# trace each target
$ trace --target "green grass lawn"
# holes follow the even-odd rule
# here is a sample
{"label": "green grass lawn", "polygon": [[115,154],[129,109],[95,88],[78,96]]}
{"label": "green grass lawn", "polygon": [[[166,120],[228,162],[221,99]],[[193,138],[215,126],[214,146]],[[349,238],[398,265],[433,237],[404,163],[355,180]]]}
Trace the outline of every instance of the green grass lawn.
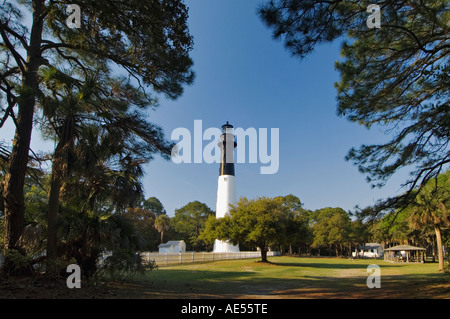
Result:
{"label": "green grass lawn", "polygon": [[[122,286],[118,290],[120,297],[131,298],[281,298],[406,298],[450,298],[450,275],[446,273],[439,273],[437,263],[418,264],[412,263],[391,263],[380,260],[367,259],[352,260],[340,258],[309,258],[287,257],[271,257],[268,263],[261,263],[257,259],[229,260],[204,263],[178,265],[159,268]],[[381,272],[381,288],[368,289],[366,282],[368,277],[367,267],[371,264],[376,264],[380,266]]]}

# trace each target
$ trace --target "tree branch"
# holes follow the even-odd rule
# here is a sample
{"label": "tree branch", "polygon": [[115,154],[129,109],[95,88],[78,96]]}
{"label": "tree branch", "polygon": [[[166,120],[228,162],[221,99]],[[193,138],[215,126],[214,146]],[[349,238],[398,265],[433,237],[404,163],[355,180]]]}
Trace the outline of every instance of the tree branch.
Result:
{"label": "tree branch", "polygon": [[4,23],[0,23],[0,34],[2,37],[4,41],[6,48],[10,51],[14,58],[17,64],[17,65],[23,73],[25,72],[25,68],[24,66],[26,62],[24,58],[17,52],[14,46],[10,41],[5,31],[6,31],[5,25]]}

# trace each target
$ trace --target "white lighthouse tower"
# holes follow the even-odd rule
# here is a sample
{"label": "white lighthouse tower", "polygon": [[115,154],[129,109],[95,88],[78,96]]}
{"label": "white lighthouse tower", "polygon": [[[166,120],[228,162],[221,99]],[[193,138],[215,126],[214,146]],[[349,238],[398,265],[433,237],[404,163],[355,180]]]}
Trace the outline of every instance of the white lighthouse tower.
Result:
{"label": "white lighthouse tower", "polygon": [[[221,159],[220,172],[218,180],[217,198],[216,207],[216,218],[221,218],[228,214],[229,214],[229,205],[236,202],[235,174],[234,165],[234,149],[237,145],[234,135],[233,126],[227,122],[222,128],[221,142],[218,143],[221,148]],[[228,241],[215,240],[214,247],[214,252],[239,252],[239,247],[228,242]]]}

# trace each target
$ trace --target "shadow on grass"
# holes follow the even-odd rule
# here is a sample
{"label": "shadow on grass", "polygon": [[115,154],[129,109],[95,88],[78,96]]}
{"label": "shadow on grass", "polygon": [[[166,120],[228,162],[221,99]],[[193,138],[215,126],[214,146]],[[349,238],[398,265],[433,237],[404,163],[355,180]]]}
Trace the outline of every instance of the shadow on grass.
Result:
{"label": "shadow on grass", "polygon": [[232,298],[236,292],[242,290],[242,285],[249,283],[253,286],[251,278],[255,273],[243,271],[223,271],[201,270],[187,270],[170,269],[162,271],[155,270],[148,274],[141,280],[134,280],[130,282],[135,288],[130,290],[126,298],[168,298],[172,299],[197,298]]}
{"label": "shadow on grass", "polygon": [[190,299],[209,298],[217,299],[226,298],[257,298],[280,299],[319,299],[323,298],[340,299],[401,299],[424,298],[450,298],[450,278],[441,273],[429,274],[395,275],[381,276],[381,289],[368,289],[365,275],[348,277],[307,275],[297,278],[293,277],[289,278],[261,277],[256,273],[237,271],[239,272],[175,270],[171,269],[165,274],[150,276],[144,281],[137,283],[138,288],[128,294],[126,298],[186,298]]}
{"label": "shadow on grass", "polygon": [[[381,289],[368,289],[367,284],[368,275],[365,270],[372,260],[360,260],[356,262],[336,259],[308,260],[292,258],[265,263],[257,261],[237,265],[235,269],[212,263],[207,265],[198,265],[198,268],[186,269],[166,269],[154,270],[141,279],[133,282],[134,288],[122,291],[123,298],[189,298],[193,299],[204,298],[281,298],[285,299],[302,298],[310,299],[323,298],[349,298],[378,299],[382,298],[391,299],[400,298],[404,299],[419,298],[450,298],[450,278],[448,274],[438,273],[402,272],[401,268],[405,264],[391,264],[381,263]],[[388,268],[396,271],[383,274],[383,270]],[[404,271],[412,271],[406,267]]]}
{"label": "shadow on grass", "polygon": [[[367,268],[369,264],[363,264],[335,263],[304,263],[298,262],[300,263],[271,263],[278,266],[297,267],[311,268],[324,269],[334,269],[338,270],[347,269],[365,269]],[[382,267],[384,268],[397,267],[401,267],[401,265],[399,264],[388,264],[384,265],[383,263]]]}

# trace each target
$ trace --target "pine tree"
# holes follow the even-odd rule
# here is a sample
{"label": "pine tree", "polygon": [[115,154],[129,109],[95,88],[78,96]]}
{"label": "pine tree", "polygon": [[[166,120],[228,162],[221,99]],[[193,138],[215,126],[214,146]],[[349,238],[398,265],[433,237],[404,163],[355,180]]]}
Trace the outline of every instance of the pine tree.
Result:
{"label": "pine tree", "polygon": [[369,128],[375,125],[385,127],[392,138],[389,142],[379,145],[364,145],[349,152],[347,158],[355,163],[374,187],[382,187],[393,174],[405,167],[411,170],[411,178],[402,184],[409,190],[402,195],[382,201],[373,211],[377,213],[387,208],[403,207],[412,202],[417,193],[413,189],[420,188],[449,165],[450,161],[450,85],[450,26],[448,22],[450,18],[449,2],[445,0],[392,0],[379,2],[380,28],[371,28],[367,22],[371,13],[367,11],[370,1],[358,1],[272,0],[260,6],[260,16],[266,25],[273,30],[274,37],[282,40],[289,51],[295,56],[303,58],[312,52],[318,44],[344,39],[341,53],[344,60],[336,62],[336,68],[340,73],[340,81],[336,83],[338,104],[337,109],[338,114]]}
{"label": "pine tree", "polygon": [[[3,125],[10,116],[17,127],[4,183],[5,249],[22,251],[18,243],[24,227],[24,200],[23,189],[27,166],[33,123],[38,97],[45,93],[42,89],[42,79],[39,74],[42,67],[50,67],[75,69],[84,74],[95,73],[96,61],[125,74],[130,80],[130,84],[140,90],[147,101],[147,106],[154,107],[155,98],[151,96],[151,92],[162,93],[173,100],[182,94],[184,85],[192,83],[194,75],[191,69],[193,63],[189,55],[192,48],[192,38],[188,31],[187,22],[188,12],[182,0],[116,1],[105,0],[93,1],[53,1],[35,0],[27,2],[3,1],[0,13],[0,90],[3,95],[1,101],[4,111],[0,124]],[[66,10],[69,4],[76,5],[81,9],[79,28],[73,28],[66,23],[69,16]],[[26,20],[27,13],[32,13]]]}

